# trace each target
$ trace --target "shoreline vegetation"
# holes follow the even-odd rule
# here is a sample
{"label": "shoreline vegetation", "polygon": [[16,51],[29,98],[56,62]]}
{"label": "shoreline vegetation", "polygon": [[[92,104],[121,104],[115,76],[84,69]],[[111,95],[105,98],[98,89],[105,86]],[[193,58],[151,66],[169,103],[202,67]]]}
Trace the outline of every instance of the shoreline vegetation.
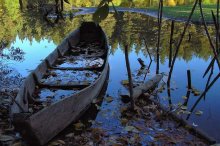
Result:
{"label": "shoreline vegetation", "polygon": [[[192,5],[182,5],[180,6],[164,6],[163,9],[163,17],[170,19],[184,21],[186,21],[192,9]],[[213,10],[214,13],[216,13],[216,8],[217,6],[213,4],[211,5],[203,4],[203,10],[205,18],[205,19],[207,22],[208,23],[213,23],[213,20],[211,11]],[[202,23],[201,20],[200,12],[199,10],[199,6],[197,6],[194,13],[192,17],[192,20],[193,22]],[[153,13],[157,13],[157,7],[151,7],[147,8],[148,11]]]}

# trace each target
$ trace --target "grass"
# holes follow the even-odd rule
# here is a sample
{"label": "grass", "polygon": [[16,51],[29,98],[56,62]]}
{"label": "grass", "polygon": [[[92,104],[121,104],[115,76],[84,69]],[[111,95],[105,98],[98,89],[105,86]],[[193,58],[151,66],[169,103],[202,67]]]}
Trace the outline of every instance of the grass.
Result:
{"label": "grass", "polygon": [[[188,17],[192,9],[192,5],[187,5],[189,6],[173,6],[175,7],[167,6],[163,7],[163,15],[166,17],[176,19],[182,20],[186,20]],[[206,21],[211,22],[213,21],[211,11],[212,9],[216,14],[216,5],[203,5],[203,11]],[[197,6],[195,11],[194,12],[192,19],[194,21],[200,21],[200,13],[199,6]],[[158,7],[152,7],[147,9],[150,10],[154,12],[157,12]]]}

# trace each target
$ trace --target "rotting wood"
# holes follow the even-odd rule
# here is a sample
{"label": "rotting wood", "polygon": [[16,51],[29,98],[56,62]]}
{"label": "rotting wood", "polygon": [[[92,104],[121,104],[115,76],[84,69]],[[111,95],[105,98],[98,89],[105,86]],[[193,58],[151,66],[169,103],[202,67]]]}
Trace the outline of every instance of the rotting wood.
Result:
{"label": "rotting wood", "polygon": [[163,5],[163,0],[160,0],[159,2],[158,17],[158,32],[157,45],[157,49],[156,53],[157,51],[156,55],[157,53],[156,57],[157,55],[156,60],[156,74],[159,74],[159,62],[160,58],[159,60],[160,55],[159,51],[160,53],[160,39],[161,31],[162,23],[162,19]]}
{"label": "rotting wood", "polygon": [[188,84],[188,89],[192,89],[191,82],[191,74],[190,70],[187,70],[187,74]]}
{"label": "rotting wood", "polygon": [[[23,99],[27,100],[31,98],[27,97],[33,94],[35,90],[36,86],[44,85],[39,82],[44,76],[48,69],[50,69],[50,66],[53,66],[60,54],[65,55],[69,49],[67,48],[69,47],[68,42],[72,45],[76,45],[81,39],[86,42],[86,38],[82,38],[81,33],[81,29],[88,29],[87,25],[89,25],[89,29],[94,28],[93,32],[83,30],[83,32],[87,33],[93,33],[94,37],[93,39],[99,39],[104,40],[103,46],[99,49],[105,49],[105,53],[103,56],[104,62],[102,67],[102,71],[100,75],[91,85],[87,86],[78,92],[74,94],[64,98],[59,101],[52,104],[33,114],[28,117],[23,118],[18,118],[19,114],[22,117],[23,112],[19,109],[17,104],[15,102],[12,106],[12,117],[14,117],[13,122],[18,127],[22,126],[21,132],[22,134],[31,136],[35,141],[28,141],[36,145],[43,145],[45,144],[60,132],[74,120],[81,115],[84,110],[89,106],[94,98],[97,97],[103,86],[104,82],[106,82],[107,77],[109,68],[108,63],[108,46],[106,37],[104,33],[100,27],[91,22],[87,23],[83,23],[80,28],[72,33],[66,38],[63,41],[40,65],[27,77],[16,98],[16,102],[24,108],[25,112],[28,110],[28,103],[25,104]],[[60,85],[57,85],[57,88],[60,88]],[[89,34],[90,38],[93,35]],[[16,121],[17,118],[20,121]],[[84,36],[87,37],[86,33]],[[48,87],[49,85],[44,84]],[[74,87],[70,85],[69,87]],[[65,84],[65,88],[67,87]],[[32,102],[32,100],[29,101]]]}
{"label": "rotting wood", "polygon": [[171,23],[171,32],[170,36],[169,49],[169,67],[171,67],[172,58],[173,54],[173,47],[172,47],[174,42],[173,38],[174,28],[174,19]]}
{"label": "rotting wood", "polygon": [[128,46],[125,46],[125,58],[127,71],[128,75],[129,83],[129,89],[131,104],[131,108],[134,109],[135,103],[134,104],[134,99],[133,84],[132,77],[131,73],[129,60],[128,53]]}
{"label": "rotting wood", "polygon": [[[156,87],[159,83],[163,77],[163,76],[162,74],[159,74],[155,75],[155,76],[144,83],[138,86],[133,88],[133,98],[135,102],[138,98],[139,97],[144,93],[147,92],[152,89]],[[124,96],[129,96],[129,94],[124,94],[126,95],[121,95]]]}

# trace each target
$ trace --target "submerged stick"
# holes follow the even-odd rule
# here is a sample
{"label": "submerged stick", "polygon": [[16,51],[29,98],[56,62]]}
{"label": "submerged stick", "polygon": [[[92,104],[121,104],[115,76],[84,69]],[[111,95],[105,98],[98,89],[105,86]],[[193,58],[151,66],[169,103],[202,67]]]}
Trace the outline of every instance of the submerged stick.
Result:
{"label": "submerged stick", "polygon": [[187,70],[187,74],[188,84],[188,89],[192,89],[191,84],[191,74],[190,70]]}
{"label": "submerged stick", "polygon": [[[208,85],[200,96],[197,100],[193,106],[190,111],[192,113],[193,112],[195,108],[203,97],[209,90],[219,78],[220,76],[220,72],[212,81],[210,84],[211,85]],[[190,115],[188,115],[186,119],[187,121],[189,119]]]}
{"label": "submerged stick", "polygon": [[150,79],[146,82],[134,88],[133,89],[133,100],[136,101],[140,95],[141,95],[146,92],[147,92],[152,89],[153,89],[159,84],[163,77],[163,76],[162,74],[158,74],[156,75],[152,78]]}
{"label": "submerged stick", "polygon": [[169,111],[172,111],[173,109],[172,105],[174,104],[172,104],[171,95],[170,88],[167,87],[168,100],[169,104]]}
{"label": "submerged stick", "polygon": [[219,52],[219,0],[217,0],[217,21],[216,26],[217,24],[216,33],[216,49],[218,54]]}
{"label": "submerged stick", "polygon": [[131,103],[131,108],[134,109],[134,105],[133,92],[133,84],[132,79],[130,66],[128,54],[128,47],[126,44],[125,49],[125,54],[126,66],[128,75],[129,83],[129,88]]}
{"label": "submerged stick", "polygon": [[[152,60],[151,60],[148,66],[147,70],[149,71],[152,63]],[[146,72],[144,77],[144,81],[145,80],[148,73],[149,72]]]}
{"label": "submerged stick", "polygon": [[172,54],[172,52],[173,48],[172,50],[173,38],[174,26],[174,22],[172,19],[171,28],[170,40],[169,45],[170,45],[169,50],[169,67],[171,67],[172,57],[173,52]]}
{"label": "submerged stick", "polygon": [[180,48],[180,44],[181,45],[185,34],[188,27],[190,21],[195,10],[196,6],[198,2],[198,0],[196,0],[194,4],[190,14],[186,23],[185,24],[184,29],[182,33],[179,41],[177,45],[173,60],[172,61],[171,67],[170,70],[168,77],[168,81],[167,83],[169,88],[170,86],[170,82],[172,73],[176,59]]}
{"label": "submerged stick", "polygon": [[158,32],[157,47],[157,61],[156,70],[156,74],[159,74],[159,57],[160,43],[160,37],[161,31],[162,17],[163,4],[163,0],[160,0],[159,4],[158,17]]}
{"label": "submerged stick", "polygon": [[145,38],[143,37],[146,49],[150,59],[151,62],[152,60],[152,59],[148,46]]}
{"label": "submerged stick", "polygon": [[142,68],[143,68],[147,65],[145,65],[143,60],[140,58],[138,58],[138,61]]}
{"label": "submerged stick", "polygon": [[[211,71],[206,84],[205,88],[206,90],[210,82],[211,78],[213,74],[214,66],[212,66]],[[206,92],[204,95],[204,101],[206,97]]]}
{"label": "submerged stick", "polygon": [[204,26],[206,33],[207,36],[212,49],[215,59],[217,62],[219,69],[220,71],[220,62],[219,61],[217,52],[214,46],[209,33],[207,26],[205,21],[203,12],[202,7],[202,3],[201,5],[202,1],[200,0],[199,0],[199,4],[200,12]]}
{"label": "submerged stick", "polygon": [[215,59],[216,58],[213,58],[206,70],[203,76],[203,79],[209,71],[212,66],[214,65]]}

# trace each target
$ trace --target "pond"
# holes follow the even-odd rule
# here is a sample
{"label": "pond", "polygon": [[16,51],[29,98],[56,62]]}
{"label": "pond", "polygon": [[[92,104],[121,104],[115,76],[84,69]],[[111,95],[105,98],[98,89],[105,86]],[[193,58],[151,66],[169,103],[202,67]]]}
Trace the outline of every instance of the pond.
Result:
{"label": "pond", "polygon": [[[56,24],[52,25],[44,21],[38,16],[33,17],[30,13],[19,13],[18,7],[14,5],[14,8],[4,10],[0,12],[0,16],[1,20],[0,25],[1,31],[0,39],[6,46],[0,53],[4,54],[0,61],[0,65],[10,70],[8,80],[13,79],[9,77],[16,75],[21,78],[26,77],[30,71],[34,69],[49,53],[53,51],[56,47],[68,33],[80,26],[81,22],[86,21],[92,21],[92,15],[80,15],[70,19],[61,20]],[[106,93],[114,98],[114,102],[106,106],[104,102],[100,108],[111,108],[118,107],[120,98],[118,94],[127,91],[120,82],[127,79],[126,66],[124,56],[124,51],[125,45],[128,45],[130,63],[134,80],[140,80],[144,81],[144,74],[139,75],[140,65],[136,59],[141,58],[147,66],[150,65],[149,72],[145,80],[150,79],[156,72],[156,59],[157,27],[157,19],[143,14],[126,12],[120,12],[118,19],[112,13],[100,24],[104,30],[108,38],[110,49],[111,47],[109,60],[110,68],[110,74],[108,86]],[[188,111],[192,108],[199,96],[193,94],[189,95],[189,99],[185,102],[185,98],[187,91],[187,70],[191,70],[192,85],[200,94],[204,91],[208,78],[209,74],[203,78],[203,74],[213,57],[211,49],[203,27],[195,25],[190,25],[181,47],[175,64],[171,82],[170,96],[168,95],[166,87],[157,94],[157,100],[168,107],[169,105],[176,106],[180,103],[186,103]],[[218,80],[207,93],[205,98],[200,101],[190,116],[188,120],[196,125],[210,135],[220,141],[220,124],[220,116],[219,107],[220,103],[219,96],[219,89],[220,81]],[[163,21],[160,55],[160,72],[167,75],[169,71],[169,38],[171,23],[170,21]],[[175,23],[174,38],[177,42],[183,27],[183,23]],[[153,60],[150,64],[150,59],[145,46],[144,37]],[[215,63],[212,79],[218,74],[219,70]],[[209,28],[212,36],[214,36],[214,29],[211,25]],[[19,52],[17,57],[13,57],[13,52]],[[9,85],[1,83],[0,88]],[[201,111],[201,116],[195,113]],[[186,119],[188,115],[181,115]],[[163,78],[166,80],[167,76]],[[16,85],[19,86],[20,82]],[[8,81],[9,84],[12,82]]]}

